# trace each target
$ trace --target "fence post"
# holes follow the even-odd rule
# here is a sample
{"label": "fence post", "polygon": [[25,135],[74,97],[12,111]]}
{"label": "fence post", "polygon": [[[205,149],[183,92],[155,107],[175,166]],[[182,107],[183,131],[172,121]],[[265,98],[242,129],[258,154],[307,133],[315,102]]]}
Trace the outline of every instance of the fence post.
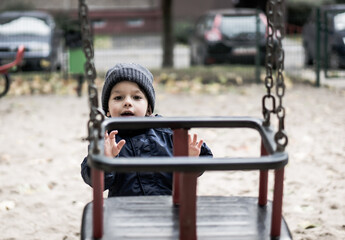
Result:
{"label": "fence post", "polygon": [[320,9],[321,8],[317,7],[316,12],[316,18],[317,22],[316,27],[316,50],[316,70],[315,68],[316,74],[316,87],[320,87],[320,64],[321,60],[320,51],[321,44],[320,43],[321,33],[320,35],[321,28],[321,24],[320,17],[321,17],[320,13]]}
{"label": "fence post", "polygon": [[325,27],[322,27],[323,35],[324,33],[323,40],[324,40],[322,44],[323,46],[324,55],[323,53],[324,64],[324,74],[325,78],[327,78],[329,77],[328,72],[329,67],[331,67],[328,63],[329,59],[328,48],[328,21],[327,14],[328,16],[328,11],[324,11],[323,16],[323,26]]}
{"label": "fence post", "polygon": [[260,83],[261,65],[260,60],[261,62],[260,49],[260,24],[259,9],[256,9],[256,49],[255,64],[256,82],[259,83]]}

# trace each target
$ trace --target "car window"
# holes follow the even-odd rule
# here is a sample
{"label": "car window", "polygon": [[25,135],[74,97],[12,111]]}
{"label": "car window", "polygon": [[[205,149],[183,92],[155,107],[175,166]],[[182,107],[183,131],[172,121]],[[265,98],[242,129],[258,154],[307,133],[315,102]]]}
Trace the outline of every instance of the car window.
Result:
{"label": "car window", "polygon": [[43,20],[38,18],[25,16],[24,16],[17,18],[13,19],[9,19],[0,21],[0,34],[3,35],[27,35],[48,36],[50,33],[50,28],[48,24]]}
{"label": "car window", "polygon": [[335,31],[341,31],[345,30],[345,11],[344,13],[340,13],[335,15],[334,18],[334,25]]}
{"label": "car window", "polygon": [[[234,37],[242,33],[256,33],[256,17],[255,15],[247,16],[226,16],[226,15],[222,17],[221,26],[221,30],[224,35],[228,37]],[[260,32],[264,34],[266,30],[265,24],[261,21],[260,22],[260,27],[259,25]]]}

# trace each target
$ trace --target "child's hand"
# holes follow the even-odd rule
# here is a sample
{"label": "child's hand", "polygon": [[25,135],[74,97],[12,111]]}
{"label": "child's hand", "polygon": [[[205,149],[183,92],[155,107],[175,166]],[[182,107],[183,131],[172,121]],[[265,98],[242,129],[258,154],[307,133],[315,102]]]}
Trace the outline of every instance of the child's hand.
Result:
{"label": "child's hand", "polygon": [[119,153],[122,148],[126,142],[125,140],[122,140],[117,143],[116,144],[116,140],[115,135],[119,132],[116,130],[114,131],[112,131],[109,135],[106,131],[105,133],[104,152],[105,156],[112,157],[116,157]]}
{"label": "child's hand", "polygon": [[197,141],[197,134],[193,134],[193,139],[192,141],[191,136],[192,135],[188,134],[188,150],[189,156],[199,156],[200,154],[202,143],[203,145],[203,140]]}

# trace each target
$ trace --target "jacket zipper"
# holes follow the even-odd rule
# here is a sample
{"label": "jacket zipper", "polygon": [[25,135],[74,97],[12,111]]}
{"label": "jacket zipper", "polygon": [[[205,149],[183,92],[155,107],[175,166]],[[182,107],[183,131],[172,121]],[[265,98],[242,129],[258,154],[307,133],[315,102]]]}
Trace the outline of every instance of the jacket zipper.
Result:
{"label": "jacket zipper", "polygon": [[[145,191],[143,187],[141,179],[140,172],[136,172],[136,175],[138,179],[140,188],[141,188],[141,190],[143,193],[143,195],[146,195]],[[137,157],[135,150],[134,145],[131,138],[129,138],[129,141],[133,150],[134,156],[135,157]]]}

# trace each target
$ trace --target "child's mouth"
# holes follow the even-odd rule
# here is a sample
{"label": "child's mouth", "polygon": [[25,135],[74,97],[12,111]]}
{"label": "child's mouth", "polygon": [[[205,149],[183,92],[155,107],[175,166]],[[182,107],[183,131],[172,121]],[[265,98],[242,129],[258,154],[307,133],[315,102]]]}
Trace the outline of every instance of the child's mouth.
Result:
{"label": "child's mouth", "polygon": [[121,113],[122,118],[123,117],[128,117],[133,116],[135,115],[131,112],[123,112],[125,113]]}

